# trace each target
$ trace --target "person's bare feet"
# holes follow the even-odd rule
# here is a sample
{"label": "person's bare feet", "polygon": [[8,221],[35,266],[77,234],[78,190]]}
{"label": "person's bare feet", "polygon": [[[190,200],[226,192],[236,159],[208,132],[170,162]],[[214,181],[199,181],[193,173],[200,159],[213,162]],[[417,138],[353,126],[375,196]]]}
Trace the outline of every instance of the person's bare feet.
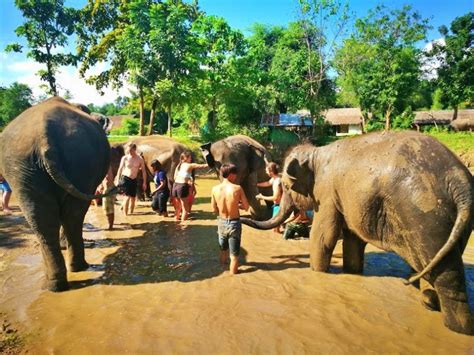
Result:
{"label": "person's bare feet", "polygon": [[10,215],[12,214],[12,210],[7,208],[5,209],[3,209],[3,213],[6,215]]}

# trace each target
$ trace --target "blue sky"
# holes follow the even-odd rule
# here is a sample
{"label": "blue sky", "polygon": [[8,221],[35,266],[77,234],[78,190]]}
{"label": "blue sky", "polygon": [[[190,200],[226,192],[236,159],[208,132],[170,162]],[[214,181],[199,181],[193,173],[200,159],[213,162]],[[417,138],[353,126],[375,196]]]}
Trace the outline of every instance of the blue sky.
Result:
{"label": "blue sky", "polygon": [[[200,7],[208,14],[216,15],[225,18],[231,27],[239,29],[248,35],[248,30],[255,22],[271,25],[280,25],[284,26],[296,18],[297,10],[297,0],[199,0]],[[34,74],[40,67],[29,59],[24,54],[4,53],[3,49],[8,43],[19,41],[14,32],[15,28],[21,24],[23,20],[21,14],[14,5],[14,0],[0,0],[0,85],[4,86],[16,81],[25,83],[33,87],[35,95],[41,94],[39,79]],[[429,40],[439,39],[438,26],[443,25],[449,25],[453,19],[474,10],[474,0],[423,0],[411,1],[393,0],[389,1],[371,0],[354,0],[349,2],[350,8],[359,17],[364,17],[368,11],[377,5],[383,3],[390,8],[399,8],[408,3],[425,18],[430,18],[433,28],[428,35]],[[101,104],[113,101],[118,94],[109,89],[104,96],[100,96],[93,88],[85,84],[84,80],[79,78],[76,68],[63,68],[57,79],[60,86],[71,91],[74,100],[79,102]],[[79,8],[85,4],[87,0],[66,0],[66,5]],[[124,88],[119,94],[124,95],[129,94]]]}

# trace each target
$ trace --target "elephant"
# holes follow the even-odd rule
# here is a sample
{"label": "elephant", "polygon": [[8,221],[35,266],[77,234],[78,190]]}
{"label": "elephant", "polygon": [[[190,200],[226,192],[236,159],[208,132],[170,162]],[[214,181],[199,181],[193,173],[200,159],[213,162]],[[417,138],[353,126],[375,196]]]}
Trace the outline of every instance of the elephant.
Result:
{"label": "elephant", "polygon": [[[157,159],[162,165],[167,174],[170,187],[170,190],[174,181],[174,172],[180,160],[181,153],[188,150],[186,146],[170,138],[163,136],[154,135],[154,136],[139,137],[135,138],[125,144],[134,143],[137,145],[137,152],[143,156],[147,170],[148,181],[152,181],[153,177],[151,172],[152,170],[150,165],[153,159]],[[117,144],[111,147],[111,164],[114,177],[117,173],[122,156],[125,154],[124,144]],[[142,195],[144,194],[150,195],[150,191],[144,192],[140,189],[142,184],[139,181],[138,186],[138,195]],[[137,178],[141,179],[141,174],[139,174]]]}
{"label": "elephant", "polygon": [[415,132],[369,134],[354,138],[349,138],[318,148],[311,145],[296,146],[285,160],[282,178],[283,195],[279,213],[271,219],[263,222],[243,218],[241,222],[257,229],[270,229],[283,222],[295,208],[306,208],[308,201],[313,204],[314,216],[310,236],[310,264],[313,271],[328,272],[332,254],[338,239],[343,239],[343,271],[350,273],[362,273],[364,265],[364,250],[367,242],[383,250],[396,252],[418,273],[408,279],[407,284],[420,280],[422,304],[431,310],[441,310],[444,323],[451,330],[467,334],[474,334],[474,323],[469,307],[466,289],[462,255],[473,228],[474,204],[474,187],[471,173],[452,152],[434,138]]}
{"label": "elephant", "polygon": [[110,148],[105,133],[96,121],[77,107],[58,97],[53,97],[24,111],[4,129],[0,143],[0,170],[8,181],[17,197],[23,214],[39,240],[45,267],[45,288],[56,292],[68,290],[69,286],[67,279],[66,266],[60,247],[60,233],[65,237],[67,244],[69,270],[73,272],[86,270],[89,266],[85,259],[84,246],[82,235],[83,222],[91,200],[98,196],[93,194],[108,170],[110,157]]}
{"label": "elephant", "polygon": [[474,131],[474,117],[469,117],[471,118],[459,118],[455,120],[451,121],[450,126],[453,130],[457,132],[462,131]]}
{"label": "elephant", "polygon": [[[238,172],[235,183],[241,185],[245,193],[250,205],[250,212],[253,217],[259,219],[263,219],[269,216],[269,210],[260,204],[255,196],[260,192],[257,183],[270,180],[265,170],[266,166],[271,160],[269,153],[260,143],[244,135],[234,135],[213,143],[208,143],[201,146],[201,151],[210,168],[215,169],[217,173],[221,166],[227,163],[231,163],[237,166]],[[271,194],[271,188],[260,188],[260,191],[267,195]]]}

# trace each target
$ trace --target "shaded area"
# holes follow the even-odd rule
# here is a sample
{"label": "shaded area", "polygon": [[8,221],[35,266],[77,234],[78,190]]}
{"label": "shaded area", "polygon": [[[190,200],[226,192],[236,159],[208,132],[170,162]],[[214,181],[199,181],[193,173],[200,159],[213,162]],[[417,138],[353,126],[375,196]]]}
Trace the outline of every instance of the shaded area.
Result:
{"label": "shaded area", "polygon": [[[132,225],[133,229],[146,230],[142,237],[123,239],[114,239],[96,240],[92,248],[101,248],[119,246],[117,251],[105,257],[102,265],[91,266],[97,270],[103,270],[104,274],[100,278],[84,281],[71,281],[71,287],[78,288],[93,284],[128,285],[174,281],[188,282],[215,277],[223,272],[218,260],[219,250],[217,239],[217,230],[215,226],[192,225],[181,225],[174,222],[163,221],[158,223],[145,223]],[[240,262],[245,265],[246,251],[241,247]]]}
{"label": "shaded area", "polygon": [[26,234],[31,234],[32,232],[28,224],[23,216],[9,215],[11,216],[0,216],[0,248],[5,248],[9,249],[18,248],[26,246],[27,238]]}

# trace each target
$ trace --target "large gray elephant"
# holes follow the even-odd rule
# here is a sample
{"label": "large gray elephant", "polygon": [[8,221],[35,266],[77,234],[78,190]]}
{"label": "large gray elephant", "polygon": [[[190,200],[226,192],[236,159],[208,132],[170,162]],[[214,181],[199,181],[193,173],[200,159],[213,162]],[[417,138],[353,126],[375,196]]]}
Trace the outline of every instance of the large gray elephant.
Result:
{"label": "large gray elephant", "polygon": [[[115,176],[118,170],[120,161],[124,154],[126,144],[133,143],[137,144],[137,153],[143,157],[147,170],[148,181],[152,181],[151,166],[152,159],[157,159],[161,164],[167,173],[170,189],[173,183],[174,173],[176,168],[179,163],[181,153],[188,150],[186,146],[170,138],[164,136],[152,135],[154,136],[139,137],[135,138],[124,144],[117,144],[111,147],[111,162],[112,170]],[[144,192],[141,189],[142,184],[139,180],[138,185],[138,195],[143,195]],[[139,174],[137,178],[141,179],[141,174]]]}
{"label": "large gray elephant", "polygon": [[65,261],[60,250],[60,227],[67,242],[69,271],[87,270],[88,264],[85,259],[82,232],[84,218],[97,187],[104,177],[109,166],[110,152],[109,144],[104,132],[96,121],[77,107],[58,97],[53,97],[25,111],[12,121],[3,131],[0,143],[0,170],[8,181],[18,199],[21,209],[32,229],[39,239],[46,271],[46,288],[52,291],[62,291],[68,289]]}
{"label": "large gray elephant", "polygon": [[265,170],[266,164],[272,160],[267,150],[259,143],[253,139],[243,135],[234,135],[218,141],[214,143],[208,143],[201,146],[202,153],[209,167],[218,171],[223,164],[230,163],[235,164],[238,168],[238,174],[236,179],[236,183],[242,186],[250,205],[250,212],[253,217],[259,219],[263,219],[269,217],[269,212],[267,208],[261,204],[255,197],[260,191],[267,195],[271,194],[268,188],[258,190],[257,183],[270,180]]}
{"label": "large gray elephant", "polygon": [[386,251],[392,251],[403,257],[418,274],[408,279],[408,284],[420,279],[423,304],[429,308],[442,311],[445,325],[454,331],[469,334],[474,334],[474,323],[468,304],[462,255],[473,227],[474,205],[474,193],[473,178],[468,170],[453,153],[435,139],[415,132],[369,134],[356,138],[350,138],[319,148],[309,145],[297,146],[285,160],[282,179],[283,196],[279,215],[263,223],[243,218],[242,222],[256,228],[270,229],[283,222],[295,207],[300,209],[309,196],[314,208],[315,214],[310,237],[310,263],[313,270],[327,272],[337,239],[343,238],[343,270],[350,273],[363,273],[364,251],[367,242]]}

